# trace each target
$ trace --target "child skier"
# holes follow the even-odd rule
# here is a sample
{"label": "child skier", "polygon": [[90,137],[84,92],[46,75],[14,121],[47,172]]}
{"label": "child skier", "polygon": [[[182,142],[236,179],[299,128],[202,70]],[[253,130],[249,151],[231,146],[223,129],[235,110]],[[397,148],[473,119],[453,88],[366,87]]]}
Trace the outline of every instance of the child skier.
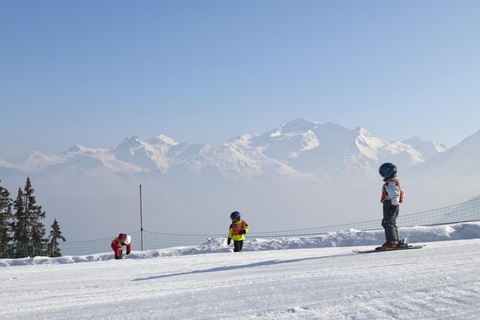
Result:
{"label": "child skier", "polygon": [[383,203],[383,216],[382,225],[384,229],[386,241],[382,246],[377,248],[377,250],[382,250],[407,245],[403,242],[405,241],[399,242],[398,230],[396,224],[396,220],[399,213],[399,205],[403,202],[404,194],[402,186],[396,175],[397,169],[395,165],[391,163],[384,163],[379,167],[379,172],[385,182],[382,188],[381,202]]}
{"label": "child skier", "polygon": [[123,250],[126,245],[126,254],[129,255],[131,250],[131,236],[127,234],[120,233],[118,237],[112,240],[111,247],[113,249],[114,253],[114,258],[117,259],[122,259],[123,257]]}
{"label": "child skier", "polygon": [[240,252],[243,247],[243,242],[245,238],[245,234],[248,232],[249,228],[248,224],[245,221],[241,219],[241,214],[237,211],[233,211],[230,216],[232,223],[229,228],[227,244],[230,245],[232,238],[234,243],[234,252]]}

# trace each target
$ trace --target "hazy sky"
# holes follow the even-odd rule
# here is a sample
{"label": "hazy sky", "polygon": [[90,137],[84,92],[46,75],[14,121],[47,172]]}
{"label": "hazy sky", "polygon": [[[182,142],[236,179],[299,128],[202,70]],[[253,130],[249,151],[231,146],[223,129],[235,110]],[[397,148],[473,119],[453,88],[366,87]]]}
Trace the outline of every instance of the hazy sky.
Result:
{"label": "hazy sky", "polygon": [[478,0],[436,1],[266,1],[0,1],[0,113],[2,137],[0,145],[0,158],[11,156],[31,148],[54,154],[63,151],[76,144],[92,147],[113,147],[129,135],[138,135],[143,141],[164,133],[179,142],[220,144],[239,134],[266,132],[287,121],[300,118],[310,121],[333,122],[350,129],[362,126],[377,137],[387,140],[404,140],[416,135],[425,140],[434,140],[451,147],[480,129],[480,4]]}

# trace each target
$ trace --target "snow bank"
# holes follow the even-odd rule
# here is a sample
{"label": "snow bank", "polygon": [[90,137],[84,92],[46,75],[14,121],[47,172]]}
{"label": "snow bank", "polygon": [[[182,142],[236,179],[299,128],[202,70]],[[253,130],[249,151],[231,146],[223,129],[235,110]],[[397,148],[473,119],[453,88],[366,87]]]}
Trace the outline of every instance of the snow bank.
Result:
{"label": "snow bank", "polygon": [[[243,251],[256,251],[277,250],[328,247],[375,246],[384,242],[384,230],[364,231],[351,229],[312,237],[295,237],[272,239],[247,239],[244,243]],[[428,227],[422,226],[403,228],[399,229],[400,237],[405,239],[409,243],[418,243],[470,239],[480,239],[480,221]],[[215,238],[201,245],[142,251],[134,251],[125,259],[144,259],[162,257],[188,255],[213,253],[228,252],[232,250],[232,246],[227,246],[225,238]],[[62,264],[86,262],[112,260],[114,255],[110,252],[97,254],[81,256],[66,256],[55,258],[41,257],[14,259],[0,259],[0,267],[32,265],[51,264]]]}

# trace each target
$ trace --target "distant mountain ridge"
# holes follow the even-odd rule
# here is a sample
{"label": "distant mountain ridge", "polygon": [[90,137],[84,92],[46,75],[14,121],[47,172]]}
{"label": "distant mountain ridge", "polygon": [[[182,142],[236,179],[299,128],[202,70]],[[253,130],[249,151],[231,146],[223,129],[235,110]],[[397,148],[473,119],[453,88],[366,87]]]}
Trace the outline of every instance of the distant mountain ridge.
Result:
{"label": "distant mountain ridge", "polygon": [[154,172],[167,175],[187,172],[194,175],[214,175],[235,179],[242,178],[251,179],[278,176],[297,179],[333,179],[345,177],[356,177],[361,178],[375,175],[379,164],[386,161],[393,162],[400,167],[406,168],[419,165],[447,151],[445,146],[433,141],[423,141],[417,137],[402,141],[386,141],[374,136],[362,127],[351,130],[334,123],[311,122],[301,119],[295,119],[262,134],[242,134],[219,146],[204,144],[180,143],[162,134],[147,141],[142,141],[136,136],[127,137],[118,146],[111,148],[92,148],[76,145],[64,152],[54,155],[48,155],[40,151],[30,150],[17,156],[2,161],[4,167],[47,176],[76,172],[87,174],[120,173],[130,175]]}
{"label": "distant mountain ridge", "polygon": [[445,151],[431,158],[428,162],[422,163],[417,166],[410,168],[410,171],[418,175],[433,177],[444,176],[465,176],[480,177],[480,130],[478,132],[464,139],[460,143]]}
{"label": "distant mountain ridge", "polygon": [[[463,147],[471,150],[474,158],[479,145],[478,132],[467,146],[459,145],[447,150],[445,146],[433,141],[423,141],[416,136],[404,141],[386,141],[374,136],[362,127],[351,130],[334,123],[309,122],[303,119],[294,119],[262,134],[242,134],[218,146],[204,144],[180,143],[162,134],[147,141],[142,141],[136,136],[126,137],[117,147],[105,148],[92,148],[76,145],[57,155],[47,155],[40,151],[29,150],[19,155],[2,161],[1,166],[26,172],[50,177],[67,173],[77,173],[91,175],[118,173],[130,175],[157,173],[164,175],[187,174],[198,175],[213,175],[225,178],[268,179],[276,177],[299,179],[311,179],[330,180],[343,177],[357,178],[376,177],[379,164],[386,161],[395,163],[398,167],[407,168],[421,165],[427,168],[430,161],[437,166],[457,158],[453,156],[441,158],[442,154],[462,153],[461,159],[465,161]],[[477,158],[468,163],[473,166]],[[443,164],[448,168],[456,164]]]}

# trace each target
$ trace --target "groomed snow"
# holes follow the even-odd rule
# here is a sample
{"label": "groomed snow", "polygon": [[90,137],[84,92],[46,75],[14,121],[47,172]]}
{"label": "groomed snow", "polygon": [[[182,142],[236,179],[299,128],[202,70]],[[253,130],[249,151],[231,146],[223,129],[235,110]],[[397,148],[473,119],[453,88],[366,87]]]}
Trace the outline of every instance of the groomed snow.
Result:
{"label": "groomed snow", "polygon": [[319,238],[286,238],[271,240],[248,239],[245,244],[245,252],[231,253],[224,239],[214,239],[199,246],[134,252],[122,260],[112,260],[112,253],[54,258],[1,259],[0,264],[1,300],[0,319],[478,319],[480,311],[480,222],[444,226],[407,228],[399,230],[402,237],[415,239],[415,243],[427,244],[423,249],[365,254],[352,253],[352,248],[371,249],[372,234],[353,230],[325,235],[324,240],[340,246],[332,247],[314,247]]}

